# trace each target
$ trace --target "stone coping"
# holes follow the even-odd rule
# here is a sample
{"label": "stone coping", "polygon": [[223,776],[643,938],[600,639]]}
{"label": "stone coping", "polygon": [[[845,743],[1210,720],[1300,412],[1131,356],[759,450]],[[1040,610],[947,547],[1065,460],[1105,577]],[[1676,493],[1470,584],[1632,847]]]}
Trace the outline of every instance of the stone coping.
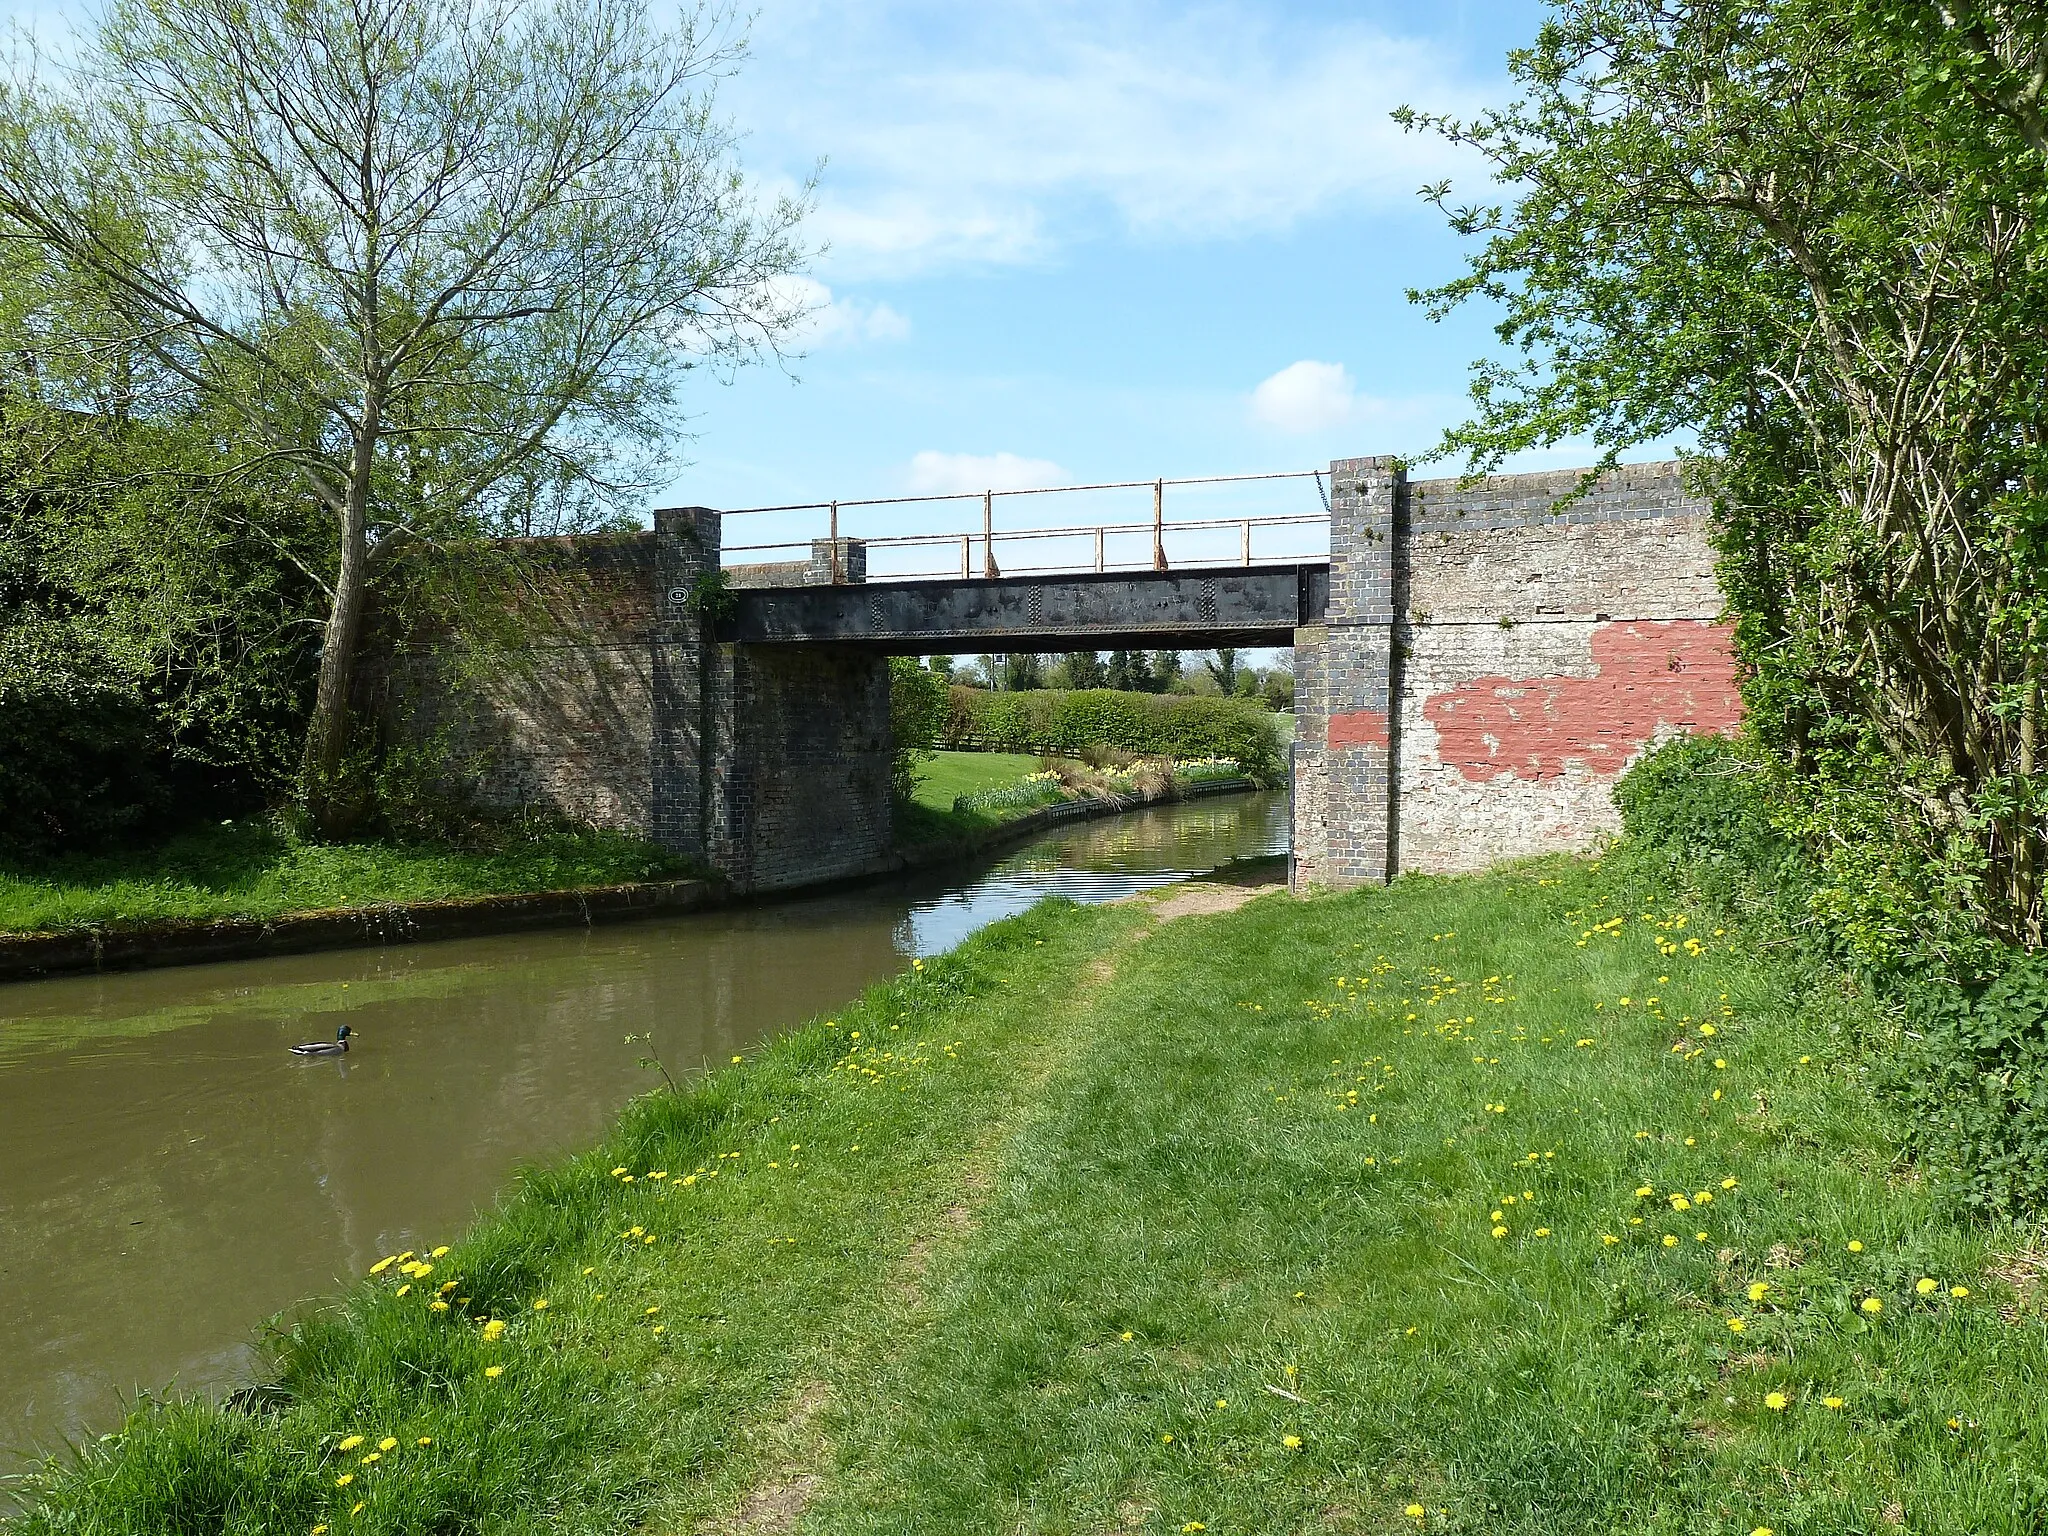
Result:
{"label": "stone coping", "polygon": [[[58,931],[0,934],[0,983],[67,975],[206,963],[487,935],[532,929],[583,926],[677,914],[732,903],[736,895],[719,880],[687,879],[554,891],[501,894],[239,918],[157,920],[128,926],[96,926]],[[1251,779],[1206,781],[1172,793],[1115,795],[1060,802],[966,837],[897,850],[856,875],[755,893],[755,900],[802,894],[823,885],[842,885],[972,857],[1066,822],[1113,815],[1162,803],[1258,788]]]}

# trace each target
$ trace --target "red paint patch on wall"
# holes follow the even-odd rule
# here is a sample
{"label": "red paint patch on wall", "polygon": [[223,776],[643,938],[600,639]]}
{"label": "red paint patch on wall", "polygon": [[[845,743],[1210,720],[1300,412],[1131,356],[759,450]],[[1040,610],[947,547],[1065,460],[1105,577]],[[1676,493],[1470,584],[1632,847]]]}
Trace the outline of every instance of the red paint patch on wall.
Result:
{"label": "red paint patch on wall", "polygon": [[1360,745],[1387,748],[1390,739],[1387,713],[1383,711],[1359,710],[1329,716],[1327,731],[1327,746],[1332,749]]}
{"label": "red paint patch on wall", "polygon": [[1484,676],[1426,700],[1423,714],[1437,729],[1440,757],[1469,780],[1486,781],[1505,774],[1536,781],[1560,776],[1569,761],[1578,760],[1601,776],[1617,776],[1662,726],[1706,733],[1731,730],[1742,719],[1729,626],[1698,621],[1612,623],[1593,630],[1590,642],[1597,676],[1520,679]]}

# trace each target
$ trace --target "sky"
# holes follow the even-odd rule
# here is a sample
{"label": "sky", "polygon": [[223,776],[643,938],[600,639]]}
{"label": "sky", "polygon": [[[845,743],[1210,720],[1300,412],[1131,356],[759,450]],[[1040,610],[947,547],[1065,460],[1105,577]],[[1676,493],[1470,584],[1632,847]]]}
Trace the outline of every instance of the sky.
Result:
{"label": "sky", "polygon": [[[955,491],[1311,469],[1340,456],[1425,453],[1464,412],[1467,365],[1495,345],[1487,312],[1432,323],[1405,293],[1457,275],[1464,246],[1417,190],[1441,178],[1483,197],[1481,168],[1432,136],[1404,134],[1388,115],[1398,105],[1468,114],[1509,99],[1506,51],[1532,39],[1545,11],[1539,0],[970,0],[744,0],[754,11],[749,58],[718,91],[746,169],[765,198],[815,182],[808,271],[791,283],[814,310],[790,357],[687,382],[688,435],[650,505],[751,506]],[[1297,481],[1173,494],[1170,514],[1320,510],[1312,484]],[[978,521],[977,507],[849,511],[841,531],[873,534],[959,528]],[[1006,516],[1149,517],[1148,492],[1115,499],[1032,498],[1003,504]],[[48,34],[91,9],[91,0],[25,0],[14,20]],[[804,517],[728,522],[727,542],[816,531]],[[1511,464],[1527,468],[1590,462],[1590,446],[1570,443]]]}
{"label": "sky", "polygon": [[[1063,0],[762,0],[747,64],[721,91],[749,170],[768,191],[796,187],[821,158],[811,236],[821,247],[803,284],[817,310],[798,358],[693,387],[690,456],[663,499],[724,508],[927,492],[1310,469],[1339,456],[1425,452],[1463,412],[1467,364],[1495,344],[1484,313],[1433,324],[1405,294],[1461,271],[1461,243],[1416,191],[1443,176],[1478,192],[1484,174],[1436,139],[1406,135],[1388,117],[1399,104],[1467,113],[1507,100],[1506,50],[1532,39],[1544,8],[1531,0],[1227,0],[1205,5]],[[853,532],[936,526],[918,512],[877,510],[847,517]],[[1267,487],[1261,506],[1314,508],[1310,484]],[[1531,458],[1527,467],[1589,460],[1577,444]]]}

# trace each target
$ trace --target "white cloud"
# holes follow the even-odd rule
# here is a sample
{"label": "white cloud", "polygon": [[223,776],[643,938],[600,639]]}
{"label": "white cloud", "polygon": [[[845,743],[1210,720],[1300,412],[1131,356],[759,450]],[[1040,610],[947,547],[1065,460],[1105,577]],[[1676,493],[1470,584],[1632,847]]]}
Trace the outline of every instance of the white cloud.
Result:
{"label": "white cloud", "polygon": [[1259,423],[1290,434],[1316,433],[1354,422],[1364,413],[1351,376],[1343,365],[1302,359],[1268,377],[1253,390],[1250,401],[1251,415]]}
{"label": "white cloud", "polygon": [[1056,485],[1068,478],[1061,466],[1049,460],[1029,458],[1004,451],[989,455],[955,454],[928,450],[915,453],[909,466],[908,483],[912,493],[937,495],[995,490],[1028,489]]}
{"label": "white cloud", "polygon": [[1473,166],[1432,136],[1404,134],[1387,116],[1401,102],[1467,113],[1492,93],[1457,77],[1450,61],[1430,46],[1358,24],[1300,25],[1237,0],[1190,9],[1155,0],[1027,0],[971,8],[929,0],[790,1],[763,17],[754,66],[735,83],[743,119],[772,126],[771,152],[792,168],[827,153],[815,229],[831,242],[834,271],[898,275],[937,264],[1035,261],[1108,225],[1149,237],[1230,237],[1279,229],[1326,208],[1410,204],[1418,185]]}
{"label": "white cloud", "polygon": [[836,296],[828,285],[808,276],[792,275],[768,281],[759,299],[764,309],[796,317],[789,339],[800,348],[899,340],[909,335],[910,322],[903,314],[886,303]]}

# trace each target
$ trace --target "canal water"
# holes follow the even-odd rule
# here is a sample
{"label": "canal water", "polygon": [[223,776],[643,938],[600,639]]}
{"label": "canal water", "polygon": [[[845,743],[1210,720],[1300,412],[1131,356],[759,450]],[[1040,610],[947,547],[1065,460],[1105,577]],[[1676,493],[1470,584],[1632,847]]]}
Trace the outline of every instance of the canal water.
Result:
{"label": "canal water", "polygon": [[[1059,828],[995,861],[778,903],[643,923],[0,986],[0,1472],[80,1435],[109,1429],[139,1390],[216,1391],[249,1379],[251,1338],[266,1317],[334,1289],[385,1253],[448,1241],[504,1188],[517,1165],[598,1140],[625,1099],[654,1085],[642,1059],[656,1053],[674,1073],[722,1061],[1050,894],[1096,903],[1287,848],[1284,794],[1214,798]],[[346,1021],[358,1049],[328,1061],[292,1057],[289,1043],[331,1038]]]}

